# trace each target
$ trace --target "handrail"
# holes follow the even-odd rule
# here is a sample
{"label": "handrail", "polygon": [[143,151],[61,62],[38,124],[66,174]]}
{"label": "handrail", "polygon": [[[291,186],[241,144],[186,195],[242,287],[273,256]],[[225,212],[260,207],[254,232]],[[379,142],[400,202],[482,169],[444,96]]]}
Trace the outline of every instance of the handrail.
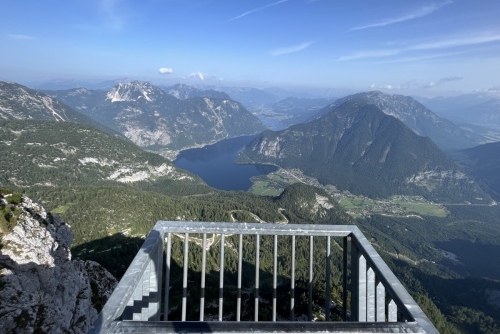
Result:
{"label": "handrail", "polygon": [[[159,221],[154,227],[96,320],[89,333],[113,333],[135,328],[150,332],[161,330],[165,332],[244,332],[249,330],[263,332],[300,332],[304,330],[322,332],[364,331],[369,332],[412,332],[439,333],[359,229],[354,225],[328,225],[208,222]],[[249,327],[247,322],[222,321],[222,314],[219,308],[219,321],[203,321],[203,310],[200,311],[200,322],[186,321],[160,321],[161,303],[168,310],[169,297],[171,237],[178,233],[184,234],[184,263],[187,263],[188,234],[203,234],[206,243],[206,234],[214,234],[224,236],[231,234],[240,235],[239,248],[241,250],[241,235],[252,235],[291,236],[306,236],[310,237],[310,246],[312,251],[313,237],[327,237],[327,250],[330,246],[330,237],[343,237],[343,256],[344,318],[347,313],[347,245],[349,240],[351,245],[351,318],[358,321],[328,322],[278,321],[268,322],[258,321],[259,264],[256,259],[255,322]],[[184,265],[183,284],[182,319],[186,320],[185,316],[187,289],[187,265]],[[224,270],[222,266],[219,299],[219,305],[222,306],[223,281],[222,276]],[[385,315],[385,294],[394,302],[388,306],[389,314]],[[310,256],[310,272],[309,287],[312,288],[312,256]],[[161,296],[161,283],[166,284],[165,296]],[[397,321],[396,311],[403,317],[403,321]],[[295,257],[292,257],[292,277],[294,272]],[[224,247],[221,247],[221,262],[224,257]],[[273,281],[276,275],[276,266],[274,266]],[[273,313],[275,313],[275,299],[273,299]],[[238,251],[239,263],[241,260],[241,251]],[[294,282],[292,278],[292,304]],[[256,249],[260,238],[256,237]],[[272,255],[276,264],[276,252]],[[205,302],[200,298],[200,307]],[[273,237],[275,248],[277,237]],[[311,319],[311,308],[309,308],[309,319]],[[203,279],[202,292],[205,287]],[[327,287],[327,298],[330,291]],[[169,237],[165,243],[165,236]]]}

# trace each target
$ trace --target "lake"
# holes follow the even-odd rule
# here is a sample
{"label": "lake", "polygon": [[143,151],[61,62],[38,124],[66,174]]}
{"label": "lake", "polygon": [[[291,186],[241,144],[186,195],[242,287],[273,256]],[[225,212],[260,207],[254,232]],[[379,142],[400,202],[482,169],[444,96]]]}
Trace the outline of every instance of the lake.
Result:
{"label": "lake", "polygon": [[177,167],[187,170],[201,177],[206,183],[212,187],[223,190],[248,190],[252,186],[251,177],[266,174],[276,171],[277,167],[270,165],[259,165],[237,164],[233,163],[239,152],[256,137],[254,136],[243,136],[224,140],[212,145],[206,146],[202,148],[198,148],[181,151],[177,158],[173,163]]}

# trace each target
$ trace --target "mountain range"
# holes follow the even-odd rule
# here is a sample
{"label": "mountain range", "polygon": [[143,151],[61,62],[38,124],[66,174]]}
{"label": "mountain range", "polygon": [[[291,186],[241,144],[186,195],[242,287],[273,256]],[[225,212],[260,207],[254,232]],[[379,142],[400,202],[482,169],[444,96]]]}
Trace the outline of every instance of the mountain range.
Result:
{"label": "mountain range", "polygon": [[[335,184],[338,189],[385,200],[392,194],[420,195],[446,204],[446,217],[421,215],[397,216],[372,214],[353,220],[331,196],[321,189],[299,183],[288,185],[279,197],[257,196],[244,192],[221,192],[207,186],[196,176],[173,167],[169,160],[140,148],[124,135],[128,121],[163,138],[155,117],[170,119],[185,136],[201,138],[197,144],[223,137],[231,130],[240,135],[247,126],[247,118],[221,112],[223,103],[241,106],[221,93],[179,85],[162,88],[140,82],[123,82],[105,90],[75,89],[51,92],[50,96],[13,83],[2,83],[0,94],[0,188],[7,187],[27,194],[63,218],[72,228],[75,239],[72,247],[73,257],[83,260],[96,260],[117,277],[122,275],[146,235],[157,220],[243,221],[298,222],[320,224],[357,223],[441,332],[498,332],[498,306],[495,297],[499,289],[494,262],[485,280],[465,278],[458,273],[471,270],[464,251],[453,261],[445,257],[452,244],[461,246],[465,240],[471,248],[485,250],[485,262],[498,254],[498,207],[480,187],[490,190],[494,187],[480,178],[482,166],[491,175],[498,175],[497,145],[488,144],[458,152],[460,168],[428,138],[415,133],[426,130],[425,122],[434,121],[434,115],[419,111],[412,101],[371,92],[372,97],[354,96],[327,106],[316,118],[281,131],[264,131],[243,152],[254,161],[276,164],[288,169],[297,168],[327,184]],[[106,291],[100,290],[95,294],[85,277],[84,262],[69,260],[69,227],[53,219],[53,215],[30,204],[47,219],[16,229],[40,232],[40,240],[17,237],[15,245],[25,242],[27,251],[8,253],[19,265],[0,263],[0,308],[6,305],[17,312],[19,322],[44,331],[49,327],[66,329],[68,324],[84,333],[95,312],[94,307],[104,302]],[[20,207],[16,196],[1,189],[0,235],[16,227]],[[38,290],[11,289],[14,270]],[[225,116],[238,125],[224,133],[216,125],[225,123]],[[12,239],[2,239],[0,255],[4,256],[11,247]],[[284,110],[308,101],[285,99]],[[44,303],[28,304],[30,295],[40,295]],[[39,256],[40,265],[25,266],[24,261]],[[44,314],[44,326],[33,325],[32,316],[41,321]],[[222,122],[215,121],[202,113],[219,115]],[[57,261],[49,256],[53,250],[62,256]],[[172,142],[161,147],[174,151],[174,136]],[[65,265],[46,268],[51,260]],[[380,100],[386,104],[385,109],[369,99]],[[210,132],[211,136],[199,137],[201,130]],[[50,232],[54,229],[62,234],[54,238]],[[274,103],[282,99],[275,96],[267,102]],[[480,262],[474,252],[471,263]],[[159,148],[160,144],[148,145],[148,149]],[[407,120],[414,128],[402,122],[406,114]],[[61,243],[44,243],[51,238]],[[74,274],[58,270],[63,267]],[[62,103],[51,96],[60,96]]]}
{"label": "mountain range", "polygon": [[[213,143],[219,140],[230,137],[255,134],[265,129],[261,122],[241,104],[229,99],[223,93],[215,94],[219,97],[196,96],[193,91],[180,94],[180,87],[172,88],[169,93],[149,83],[136,81],[115,85],[110,91],[76,89],[47,92],[95,120],[119,132],[136,144],[145,148],[161,151],[172,151],[176,152],[182,149]],[[184,98],[194,96],[186,99],[180,99],[172,95],[177,95]]]}
{"label": "mountain range", "polygon": [[285,168],[299,168],[307,174],[316,177],[322,184],[332,184],[340,189],[374,198],[381,198],[396,194],[422,195],[428,198],[443,201],[490,201],[490,197],[428,138],[417,135],[398,119],[389,115],[374,104],[367,102],[365,94],[347,98],[334,104],[322,111],[324,115],[308,123],[299,124],[278,132],[266,131],[245,148],[244,154],[251,160],[262,163],[273,163]]}

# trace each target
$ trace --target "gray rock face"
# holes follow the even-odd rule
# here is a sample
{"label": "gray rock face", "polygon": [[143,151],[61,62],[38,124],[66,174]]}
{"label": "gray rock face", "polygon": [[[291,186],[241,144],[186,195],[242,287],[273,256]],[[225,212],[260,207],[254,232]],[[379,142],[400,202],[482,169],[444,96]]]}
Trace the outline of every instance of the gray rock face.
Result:
{"label": "gray rock face", "polygon": [[[0,250],[0,320],[2,333],[31,333],[35,332],[52,333],[85,333],[96,318],[98,312],[113,290],[116,285],[116,279],[97,263],[90,261],[71,260],[70,246],[74,237],[69,226],[37,204],[32,202],[29,198],[23,197],[21,203],[14,205],[18,213],[16,225],[8,232],[4,226],[0,232],[1,239]],[[0,196],[0,210],[8,204],[8,196]]]}

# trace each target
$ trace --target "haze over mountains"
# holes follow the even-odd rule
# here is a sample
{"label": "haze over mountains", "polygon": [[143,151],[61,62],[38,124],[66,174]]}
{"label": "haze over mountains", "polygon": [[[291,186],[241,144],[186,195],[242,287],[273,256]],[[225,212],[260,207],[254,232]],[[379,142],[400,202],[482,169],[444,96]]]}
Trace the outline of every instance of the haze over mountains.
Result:
{"label": "haze over mountains", "polygon": [[442,117],[449,119],[456,123],[465,127],[472,125],[482,126],[487,128],[496,130],[496,132],[500,131],[500,95],[496,92],[472,94],[467,94],[449,97],[443,97],[427,98],[417,97],[415,98]]}

